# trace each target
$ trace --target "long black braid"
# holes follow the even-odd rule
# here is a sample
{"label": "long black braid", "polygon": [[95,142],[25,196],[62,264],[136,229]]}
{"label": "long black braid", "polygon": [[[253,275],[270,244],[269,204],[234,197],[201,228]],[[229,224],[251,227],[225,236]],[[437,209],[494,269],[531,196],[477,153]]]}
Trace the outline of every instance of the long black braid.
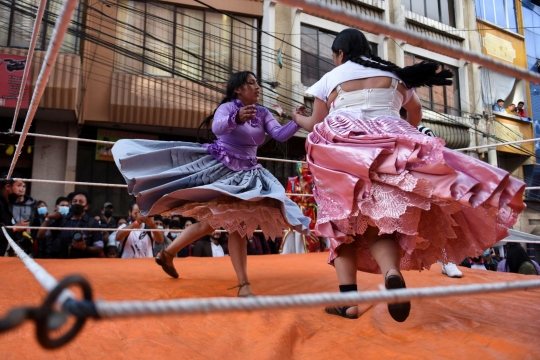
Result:
{"label": "long black braid", "polygon": [[343,52],[345,61],[349,60],[366,67],[374,68],[393,73],[399,77],[405,84],[409,88],[424,86],[451,85],[453,74],[451,70],[443,68],[440,72],[439,70],[440,64],[432,61],[425,61],[409,66],[402,68],[391,62],[372,54],[369,43],[363,33],[356,29],[349,28],[344,30],[337,35],[332,45],[332,51],[337,55],[340,49]]}
{"label": "long black braid", "polygon": [[[232,74],[227,83],[226,88],[226,92],[225,96],[222,100],[219,105],[229,102],[237,98],[236,89],[240,87],[245,84],[249,75],[256,77],[254,73],[250,71],[241,71]],[[197,132],[197,142],[199,142],[199,132],[204,126],[206,129],[206,141],[210,142],[214,140],[215,136],[211,130],[211,124],[215,114],[217,107],[213,113],[204,119],[199,126]]]}

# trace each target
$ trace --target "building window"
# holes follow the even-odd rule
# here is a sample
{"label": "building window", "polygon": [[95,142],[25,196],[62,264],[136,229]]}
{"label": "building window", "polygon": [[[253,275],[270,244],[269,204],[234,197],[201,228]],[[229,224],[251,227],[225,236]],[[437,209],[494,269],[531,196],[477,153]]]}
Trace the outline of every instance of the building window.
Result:
{"label": "building window", "polygon": [[515,32],[517,32],[517,25],[515,4],[514,0],[475,0],[476,12],[476,16],[481,19],[497,25],[502,28]]}
{"label": "building window", "polygon": [[[0,2],[0,46],[20,48],[28,48],[30,43],[36,15],[40,0],[20,0],[18,1],[12,1]],[[49,43],[57,17],[63,2],[60,0],[50,0],[47,3],[35,48],[37,50],[45,50]],[[77,37],[68,31],[65,35],[60,51],[66,53],[78,53],[79,42]],[[75,12],[72,18],[70,28],[77,31],[77,24],[80,20],[81,15],[80,6]]]}
{"label": "building window", "polygon": [[121,0],[118,7],[117,45],[127,51],[115,52],[115,71],[158,76],[175,77],[216,82],[226,82],[233,71],[247,70],[257,73],[257,30],[258,22],[256,18],[237,16],[233,19],[226,15],[210,11],[178,7],[157,3],[150,3]]}
{"label": "building window", "polygon": [[[453,73],[453,84],[449,86],[420,87],[416,89],[416,91],[424,107],[435,112],[458,116],[461,116],[460,105],[460,98],[458,76],[458,68],[441,63],[441,66],[450,69]],[[408,66],[424,61],[429,60],[409,53],[405,53],[405,65]]]}
{"label": "building window", "polygon": [[[310,86],[316,82],[325,74],[334,68],[331,46],[337,34],[302,24],[301,27],[301,80],[303,85]],[[373,54],[377,54],[378,47],[376,43],[370,43],[371,49]]]}
{"label": "building window", "polygon": [[455,17],[454,0],[400,0],[406,9],[412,12],[448,25],[454,27],[455,27]]}

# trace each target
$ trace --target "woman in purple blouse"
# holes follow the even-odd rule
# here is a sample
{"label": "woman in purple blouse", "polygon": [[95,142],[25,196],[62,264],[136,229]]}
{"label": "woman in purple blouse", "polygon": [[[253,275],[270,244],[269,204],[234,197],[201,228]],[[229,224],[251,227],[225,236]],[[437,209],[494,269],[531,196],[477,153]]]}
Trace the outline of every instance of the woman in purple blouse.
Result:
{"label": "woman in purple blouse", "polygon": [[200,221],[185,229],[167,249],[159,252],[155,260],[166,273],[175,278],[179,276],[173,265],[174,254],[201,237],[210,234],[216,229],[222,228],[229,232],[229,253],[238,278],[238,297],[253,296],[247,274],[247,236],[251,236],[256,229],[260,228],[266,236],[274,238],[282,235],[284,230],[293,229],[307,234],[310,219],[304,216],[295,203],[286,197],[284,188],[275,177],[257,162],[257,147],[263,143],[267,134],[279,141],[284,141],[292,137],[301,127],[292,121],[282,127],[265,107],[256,105],[260,95],[260,88],[254,73],[247,71],[234,73],[227,83],[226,96],[214,113],[203,122],[209,124],[213,117],[212,130],[218,138],[212,144],[142,140],[119,140],[112,150],[117,165],[127,182],[129,192],[137,197],[137,204],[144,215],[160,214],[164,215],[175,214],[195,218]]}

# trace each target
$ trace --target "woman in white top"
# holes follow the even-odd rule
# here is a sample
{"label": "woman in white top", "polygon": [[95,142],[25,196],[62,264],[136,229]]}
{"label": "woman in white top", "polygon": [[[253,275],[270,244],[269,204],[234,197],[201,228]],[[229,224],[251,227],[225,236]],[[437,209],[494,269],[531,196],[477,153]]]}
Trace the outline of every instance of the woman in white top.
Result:
{"label": "woman in white top", "polygon": [[[297,109],[292,118],[311,133],[308,137],[306,145],[309,168],[315,179],[315,196],[318,206],[316,234],[331,239],[329,262],[335,266],[341,291],[357,291],[356,270],[383,273],[386,289],[406,288],[400,269],[426,269],[438,259],[455,262],[490,246],[506,236],[507,230],[517,220],[517,216],[524,208],[522,197],[525,184],[509,176],[507,172],[445,147],[443,139],[426,136],[415,129],[422,117],[421,103],[413,88],[421,86],[450,85],[452,73],[448,70],[439,71],[439,63],[425,62],[401,68],[372,54],[365,36],[357,29],[345,29],[335,39],[331,48],[335,67],[306,92],[315,96],[313,115],[307,116],[304,109]],[[388,304],[390,314],[396,321],[403,322],[409,315],[410,303]],[[327,313],[357,319],[360,312],[356,305],[326,308]],[[399,112],[402,105],[408,112],[407,120],[400,119]]]}
{"label": "woman in white top", "polygon": [[[159,228],[155,224],[153,218],[143,216],[139,210],[138,206],[134,201],[130,206],[130,218],[134,221],[128,225],[122,225],[116,235],[116,239],[119,243],[121,258],[153,258],[153,246],[154,242],[161,244],[164,240],[162,232],[151,230]],[[132,231],[126,231],[129,229],[139,229]]]}

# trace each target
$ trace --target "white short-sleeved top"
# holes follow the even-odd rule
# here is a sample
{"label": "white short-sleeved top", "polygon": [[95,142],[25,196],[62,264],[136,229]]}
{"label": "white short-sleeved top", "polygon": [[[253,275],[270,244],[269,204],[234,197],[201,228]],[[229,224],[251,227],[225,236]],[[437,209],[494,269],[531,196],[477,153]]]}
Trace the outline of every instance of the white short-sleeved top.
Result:
{"label": "white short-sleeved top", "polygon": [[[398,76],[391,72],[385,71],[378,69],[366,67],[351,61],[347,61],[324,75],[319,81],[306,90],[306,93],[314,96],[326,102],[334,89],[341,84],[348,81],[373,77],[389,77],[401,81]],[[410,88],[407,92],[407,96],[403,103],[404,104],[408,102],[414,90]],[[372,61],[372,60],[365,58],[365,60]]]}
{"label": "white short-sleeved top", "polygon": [[[131,231],[125,240],[124,249],[122,254],[122,258],[149,258],[153,257],[153,246],[151,237],[149,235],[150,230],[144,231],[144,224],[140,224],[140,231]],[[117,229],[120,230],[126,227],[128,225],[124,224]],[[120,245],[121,247],[124,241],[120,241]]]}

